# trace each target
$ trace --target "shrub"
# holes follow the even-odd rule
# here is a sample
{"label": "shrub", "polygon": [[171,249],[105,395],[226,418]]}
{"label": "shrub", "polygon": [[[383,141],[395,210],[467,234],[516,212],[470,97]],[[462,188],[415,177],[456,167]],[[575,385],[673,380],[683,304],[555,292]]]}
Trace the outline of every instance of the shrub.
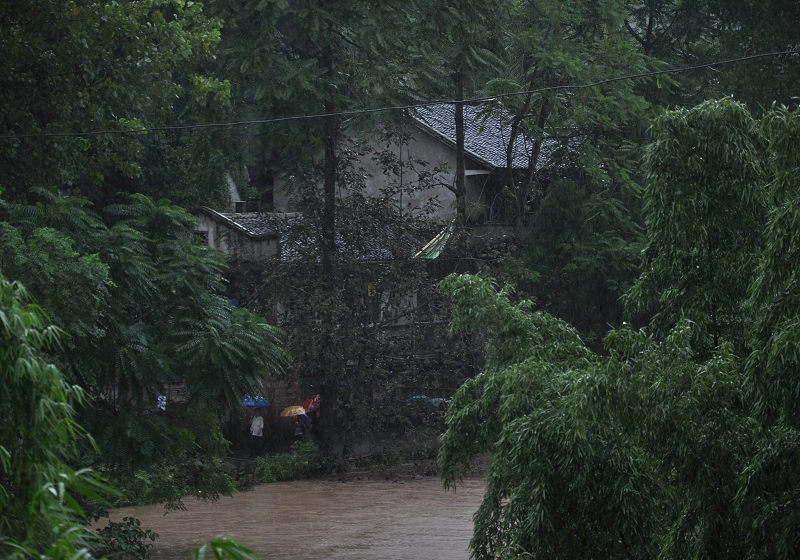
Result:
{"label": "shrub", "polygon": [[292,445],[292,452],[265,457],[258,457],[256,461],[255,477],[258,481],[267,483],[304,478],[310,476],[319,470],[321,465],[321,456],[318,445],[313,442],[304,443],[298,441]]}
{"label": "shrub", "polygon": [[133,558],[139,560],[145,560],[149,559],[148,549],[154,545],[145,543],[148,538],[153,541],[158,538],[158,534],[149,529],[143,530],[138,519],[130,517],[124,517],[122,522],[113,522],[109,520],[108,526],[97,530],[100,538],[98,547],[94,552],[95,557],[114,558]]}

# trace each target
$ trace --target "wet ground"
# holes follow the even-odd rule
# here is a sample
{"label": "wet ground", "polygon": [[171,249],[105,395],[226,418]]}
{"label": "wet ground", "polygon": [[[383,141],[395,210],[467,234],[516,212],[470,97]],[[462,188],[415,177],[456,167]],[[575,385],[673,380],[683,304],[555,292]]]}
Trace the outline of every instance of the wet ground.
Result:
{"label": "wet ground", "polygon": [[345,482],[326,480],[308,480],[258,485],[252,490],[207,503],[189,498],[184,502],[189,510],[172,512],[165,516],[162,506],[120,508],[111,513],[112,520],[119,521],[126,516],[139,517],[142,528],[152,529],[160,535],[150,552],[152,560],[189,559],[193,548],[220,534],[231,534],[256,551],[259,560],[281,559],[297,557],[325,559],[370,560],[466,560],[469,556],[467,548],[472,532],[472,516],[477,509],[485,491],[485,482],[481,479],[469,479],[456,491],[444,492],[438,477],[402,480],[356,480]]}

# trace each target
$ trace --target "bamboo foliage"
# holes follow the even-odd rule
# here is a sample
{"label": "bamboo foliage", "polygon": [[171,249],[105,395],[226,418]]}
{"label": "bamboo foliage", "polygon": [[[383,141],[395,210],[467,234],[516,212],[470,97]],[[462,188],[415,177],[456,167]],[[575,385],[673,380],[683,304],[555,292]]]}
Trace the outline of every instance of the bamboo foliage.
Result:
{"label": "bamboo foliage", "polygon": [[645,206],[648,241],[642,274],[627,296],[629,304],[654,306],[652,325],[638,332],[625,325],[608,333],[604,354],[591,352],[568,325],[512,299],[510,288],[496,289],[489,280],[468,276],[448,278],[442,285],[454,301],[453,330],[488,329],[487,368],[460,388],[450,406],[440,457],[446,486],[457,484],[477,452],[494,452],[487,474],[487,493],[476,515],[472,549],[474,558],[786,558],[796,556],[800,515],[797,499],[800,421],[797,379],[800,313],[796,275],[798,220],[797,144],[800,119],[798,112],[778,107],[756,122],[742,105],[726,99],[664,114],[656,123],[646,162]]}

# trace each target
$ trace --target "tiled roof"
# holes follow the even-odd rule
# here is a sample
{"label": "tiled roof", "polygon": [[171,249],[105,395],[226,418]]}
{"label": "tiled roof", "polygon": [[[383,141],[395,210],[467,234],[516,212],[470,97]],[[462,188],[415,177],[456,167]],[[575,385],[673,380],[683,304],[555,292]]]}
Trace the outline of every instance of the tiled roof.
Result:
{"label": "tiled roof", "polygon": [[[421,243],[420,239],[408,232],[398,232],[396,227],[371,223],[355,216],[347,216],[340,213],[336,216],[336,229],[335,240],[338,250],[356,259],[366,261],[381,261],[399,258],[409,258],[418,250]],[[294,260],[300,258],[317,258],[318,248],[316,239],[321,232],[313,230],[319,226],[300,213],[219,213],[205,209],[211,215],[215,215],[244,233],[252,237],[273,236],[280,238],[280,260]]]}
{"label": "tiled roof", "polygon": [[[506,113],[498,115],[497,111],[482,113],[487,107],[464,105],[465,151],[472,158],[493,169],[506,168],[506,151],[510,137],[512,116]],[[419,125],[428,132],[438,137],[454,147],[456,143],[455,124],[455,104],[442,103],[416,108],[412,116]],[[515,169],[527,169],[534,142],[520,134],[515,142],[512,164]]]}
{"label": "tiled roof", "polygon": [[291,221],[300,217],[299,213],[252,213],[221,213],[219,214],[243,231],[251,236],[256,236],[273,235],[277,236],[286,223]]}

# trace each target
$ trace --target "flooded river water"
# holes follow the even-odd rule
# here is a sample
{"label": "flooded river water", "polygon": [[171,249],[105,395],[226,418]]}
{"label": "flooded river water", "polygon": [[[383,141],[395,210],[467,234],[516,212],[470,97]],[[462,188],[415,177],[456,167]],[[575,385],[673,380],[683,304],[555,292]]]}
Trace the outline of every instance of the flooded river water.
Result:
{"label": "flooded river water", "polygon": [[193,548],[220,534],[231,534],[256,551],[259,560],[283,559],[296,557],[324,559],[371,560],[466,560],[469,556],[467,547],[472,534],[472,516],[477,509],[485,491],[485,481],[470,478],[456,491],[443,492],[440,479],[431,477],[398,481],[359,480],[348,482],[309,480],[258,485],[253,489],[212,503],[186,499],[187,511],[170,512],[166,517],[162,506],[120,508],[111,512],[111,518],[117,522],[127,515],[139,518],[143,528],[152,529],[160,535],[150,552],[152,560],[189,559]]}

